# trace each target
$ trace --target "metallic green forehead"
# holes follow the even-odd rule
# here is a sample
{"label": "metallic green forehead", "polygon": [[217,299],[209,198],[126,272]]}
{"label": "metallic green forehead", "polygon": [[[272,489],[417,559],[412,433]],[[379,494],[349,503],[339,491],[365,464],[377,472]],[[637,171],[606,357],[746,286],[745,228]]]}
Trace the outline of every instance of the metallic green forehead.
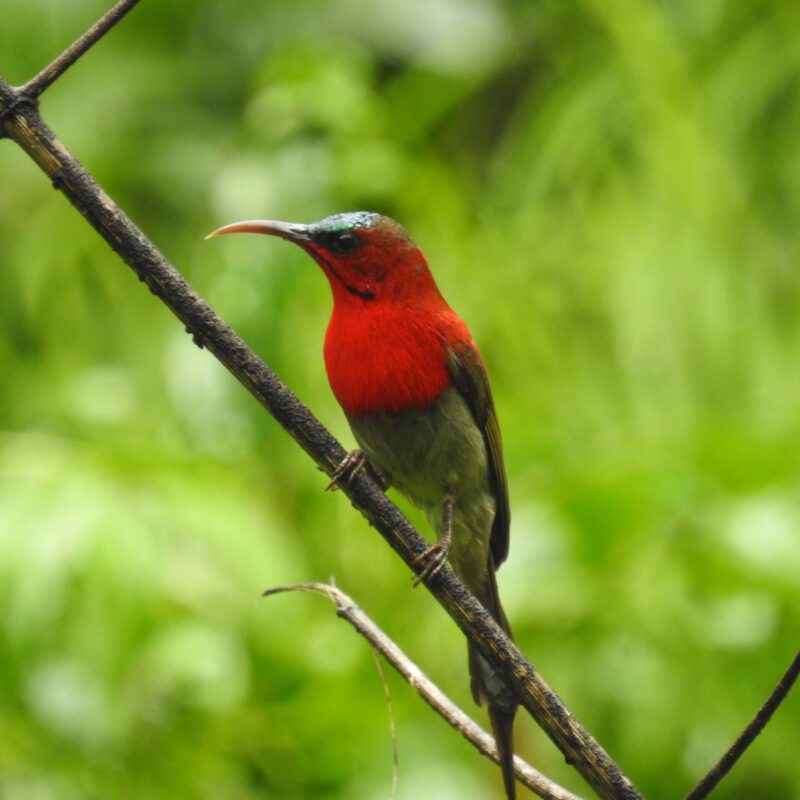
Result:
{"label": "metallic green forehead", "polygon": [[345,230],[357,228],[369,228],[374,226],[382,216],[373,212],[359,211],[357,212],[349,212],[337,214],[327,217],[309,226],[312,234],[323,233],[333,233]]}

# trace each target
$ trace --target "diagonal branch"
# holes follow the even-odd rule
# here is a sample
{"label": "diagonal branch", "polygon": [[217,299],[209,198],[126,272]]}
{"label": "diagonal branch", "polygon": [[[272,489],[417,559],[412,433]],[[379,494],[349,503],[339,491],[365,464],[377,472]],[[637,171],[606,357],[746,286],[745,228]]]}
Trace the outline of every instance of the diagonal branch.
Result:
{"label": "diagonal branch", "polygon": [[683,800],[702,800],[707,797],[732,768],[761,732],[788,694],[800,674],[800,650],[782,677],[767,699],[744,730],[722,757],[693,789],[685,796]]}
{"label": "diagonal branch", "polygon": [[20,87],[19,92],[30,100],[34,100],[114,26],[137,4],[140,0],[119,0],[119,2],[114,6],[79,38],[46,67],[33,78]]}
{"label": "diagonal branch", "polygon": [[[0,77],[0,122],[4,134],[16,142],[40,167],[57,187],[148,287],[179,318],[198,345],[207,347],[274,417],[329,476],[346,455],[343,448],[305,406],[207,304],[86,171],[41,119],[34,104],[22,101],[19,93]],[[603,800],[639,800],[640,794],[609,755],[572,714],[481,605],[448,568],[426,583],[428,589],[490,662],[500,670],[514,688],[522,704],[571,763]],[[426,542],[368,475],[361,474],[342,490],[415,573],[414,561],[426,548]]]}
{"label": "diagonal branch", "polygon": [[[317,592],[326,596],[336,605],[337,614],[351,624],[372,646],[376,648],[428,705],[484,755],[499,763],[494,737],[484,731],[443,693],[363,611],[352,598],[332,584],[314,583],[304,583],[275,587],[264,592],[263,597],[289,591]],[[580,800],[580,798],[549,779],[519,757],[514,756],[516,778],[544,800]]]}

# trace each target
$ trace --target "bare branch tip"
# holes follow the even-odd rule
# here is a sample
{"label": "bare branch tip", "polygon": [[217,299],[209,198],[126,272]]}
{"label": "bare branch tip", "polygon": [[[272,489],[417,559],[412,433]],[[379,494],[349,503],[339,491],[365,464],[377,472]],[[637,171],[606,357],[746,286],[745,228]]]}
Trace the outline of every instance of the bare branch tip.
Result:
{"label": "bare branch tip", "polygon": [[137,4],[140,0],[120,0],[114,6],[55,59],[19,89],[20,94],[31,100],[35,100],[72,65],[108,32]]}
{"label": "bare branch tip", "polygon": [[736,740],[720,759],[692,790],[685,796],[683,800],[704,800],[730,771],[767,725],[772,716],[788,695],[800,674],[800,651],[798,651],[790,665],[756,714]]}
{"label": "bare branch tip", "polygon": [[266,589],[260,595],[262,598],[281,593],[296,591],[323,594],[333,601],[338,606],[355,605],[349,596],[337,588],[332,579],[330,583],[312,582],[308,582],[292,584],[286,584]]}
{"label": "bare branch tip", "polygon": [[281,593],[293,591],[306,591],[309,584],[284,584],[278,586],[269,588],[263,591],[260,596],[263,598]]}

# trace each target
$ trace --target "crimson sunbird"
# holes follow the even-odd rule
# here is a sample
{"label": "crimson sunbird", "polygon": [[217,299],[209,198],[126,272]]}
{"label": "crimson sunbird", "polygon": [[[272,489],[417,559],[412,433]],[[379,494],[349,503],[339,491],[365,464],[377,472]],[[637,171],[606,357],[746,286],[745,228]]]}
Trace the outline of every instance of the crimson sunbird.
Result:
{"label": "crimson sunbird", "polygon": [[[498,596],[495,571],[508,555],[510,511],[500,431],[484,362],[464,322],[448,305],[436,285],[425,258],[400,224],[375,212],[353,212],[333,215],[311,225],[264,220],[243,221],[221,227],[209,236],[243,232],[275,235],[298,245],[314,259],[328,278],[333,296],[333,308],[324,343],[324,358],[330,385],[362,450],[352,453],[335,475],[340,481],[348,470],[371,465],[387,486],[394,485],[425,513],[439,538],[419,558],[422,580],[434,577],[448,558],[456,574],[510,636],[510,629]],[[468,653],[472,695],[478,704],[486,702],[500,758],[507,798],[515,798],[512,733],[517,704],[513,691],[470,642]]]}

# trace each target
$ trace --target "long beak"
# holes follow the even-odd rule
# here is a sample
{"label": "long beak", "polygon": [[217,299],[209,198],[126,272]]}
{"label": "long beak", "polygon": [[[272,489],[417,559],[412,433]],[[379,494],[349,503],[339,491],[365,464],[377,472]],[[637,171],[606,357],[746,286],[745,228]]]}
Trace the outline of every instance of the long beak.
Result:
{"label": "long beak", "polygon": [[277,236],[301,245],[310,241],[309,225],[268,220],[247,220],[229,224],[219,228],[204,238],[209,239],[220,235],[234,233],[256,233]]}

